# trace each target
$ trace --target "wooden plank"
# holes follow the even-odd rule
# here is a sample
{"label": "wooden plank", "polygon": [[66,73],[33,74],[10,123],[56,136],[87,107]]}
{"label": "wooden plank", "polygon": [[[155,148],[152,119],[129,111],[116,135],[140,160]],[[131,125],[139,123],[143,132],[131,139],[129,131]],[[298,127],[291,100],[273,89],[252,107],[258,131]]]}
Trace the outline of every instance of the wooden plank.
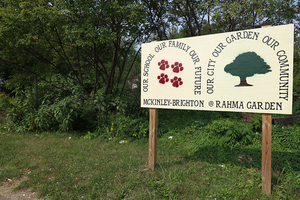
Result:
{"label": "wooden plank", "polygon": [[271,114],[263,114],[262,117],[262,192],[264,193],[271,194],[271,135],[272,119]]}
{"label": "wooden plank", "polygon": [[281,124],[286,125],[290,125],[298,121],[300,121],[300,116],[298,115],[299,116],[295,116],[279,117],[273,117],[272,120],[272,124],[276,125]]}
{"label": "wooden plank", "polygon": [[158,120],[158,109],[154,108],[150,108],[149,125],[149,167],[153,169],[154,169],[156,163],[157,151],[157,138]]}

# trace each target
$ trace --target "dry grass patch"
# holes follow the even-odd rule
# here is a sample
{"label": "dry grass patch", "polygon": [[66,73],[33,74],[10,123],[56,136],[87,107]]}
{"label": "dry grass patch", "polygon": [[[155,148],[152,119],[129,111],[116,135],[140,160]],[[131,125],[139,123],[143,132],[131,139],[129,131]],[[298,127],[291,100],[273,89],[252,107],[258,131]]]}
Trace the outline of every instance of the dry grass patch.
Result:
{"label": "dry grass patch", "polygon": [[13,199],[22,200],[27,199],[38,200],[42,200],[42,198],[38,198],[36,192],[30,189],[26,189],[18,190],[14,189],[16,188],[24,181],[28,180],[28,178],[27,176],[23,176],[19,178],[9,179],[8,179],[5,181],[0,183],[0,198],[2,194],[2,198],[3,197],[7,199]]}

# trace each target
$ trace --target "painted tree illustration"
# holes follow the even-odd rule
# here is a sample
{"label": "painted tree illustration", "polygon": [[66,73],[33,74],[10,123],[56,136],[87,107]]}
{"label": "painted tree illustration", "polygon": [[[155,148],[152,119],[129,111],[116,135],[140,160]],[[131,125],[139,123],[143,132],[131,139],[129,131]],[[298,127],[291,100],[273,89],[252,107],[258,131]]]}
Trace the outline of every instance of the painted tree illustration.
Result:
{"label": "painted tree illustration", "polygon": [[231,74],[233,76],[239,76],[240,78],[240,83],[239,85],[235,85],[235,87],[242,86],[254,86],[252,85],[247,83],[246,79],[247,77],[251,77],[256,74],[265,74],[269,72],[271,72],[270,66],[258,55],[254,52],[246,52],[239,55],[235,58],[233,62],[225,66],[224,71]]}

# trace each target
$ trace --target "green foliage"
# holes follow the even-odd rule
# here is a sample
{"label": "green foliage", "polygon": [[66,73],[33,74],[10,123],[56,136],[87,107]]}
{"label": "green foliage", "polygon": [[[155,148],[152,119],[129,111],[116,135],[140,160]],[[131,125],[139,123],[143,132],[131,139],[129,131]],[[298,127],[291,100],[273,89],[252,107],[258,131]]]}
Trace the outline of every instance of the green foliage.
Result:
{"label": "green foliage", "polygon": [[149,121],[144,118],[133,118],[131,117],[118,114],[119,115],[112,115],[110,120],[109,120],[111,124],[107,125],[101,125],[98,129],[98,134],[102,137],[108,139],[106,138],[110,138],[112,139],[117,137],[120,138],[128,137],[139,138],[145,137],[148,135],[149,127]]}
{"label": "green foliage", "polygon": [[[97,132],[96,136],[101,135],[110,137],[125,136],[138,138],[146,136],[148,132],[146,122],[143,118],[147,113],[147,109],[141,109],[138,103],[130,96],[124,95],[121,97],[117,87],[114,89],[112,94],[104,95],[103,89],[99,89],[95,95],[91,98],[86,99],[84,92],[81,88],[71,84],[74,82],[59,76],[53,78],[48,82],[56,82],[57,86],[62,87],[62,90],[50,90],[52,83],[44,82],[39,82],[39,93],[44,94],[41,98],[37,99],[40,103],[39,109],[35,111],[33,97],[34,91],[29,88],[22,90],[17,87],[14,91],[14,96],[9,100],[5,95],[1,94],[0,104],[7,109],[8,117],[9,127],[19,132],[34,131],[61,131],[65,132],[76,131],[84,131]],[[107,127],[113,126],[116,127],[113,133],[107,130]],[[88,138],[95,138],[93,136]]]}
{"label": "green foliage", "polygon": [[213,137],[214,137],[218,138],[217,143],[218,145],[222,145],[226,147],[232,147],[242,145],[247,145],[252,144],[253,140],[255,139],[255,135],[253,132],[251,124],[246,124],[239,121],[235,121],[227,119],[219,119],[221,120],[216,120],[206,126],[206,131]]}
{"label": "green foliage", "polygon": [[9,100],[8,96],[4,95],[5,94],[0,93],[0,107],[2,110],[7,109],[13,108],[12,107],[12,105],[10,101]]}
{"label": "green foliage", "polygon": [[255,115],[253,119],[250,120],[250,122],[252,125],[253,130],[254,132],[258,132],[261,133],[262,129],[262,117],[257,115]]}
{"label": "green foliage", "polygon": [[[165,12],[158,9],[155,9],[158,11],[157,18],[159,19],[164,17],[168,19],[166,23],[160,25],[161,29],[165,31],[165,34],[157,34],[162,40],[166,37],[173,38],[177,38],[186,37],[216,33],[248,29],[253,28],[259,28],[264,25],[277,25],[290,23],[294,23],[294,20],[299,18],[297,9],[299,8],[297,1],[293,0],[284,1],[276,0],[248,0],[238,1],[234,0],[222,1],[204,0],[206,1],[184,0],[177,0],[175,1],[168,1],[169,6],[167,8]],[[178,33],[174,32],[174,27],[180,27],[180,32]],[[161,1],[159,2],[163,3],[165,2]]]}
{"label": "green foliage", "polygon": [[101,113],[106,114],[114,114],[117,112],[122,114],[126,116],[138,117],[147,115],[147,113],[146,109],[141,109],[139,103],[141,102],[136,102],[136,101],[133,96],[129,94],[120,96],[120,91],[116,86],[111,94],[104,95],[103,89],[99,89],[93,98],[93,101],[96,107]]}
{"label": "green foliage", "polygon": [[73,128],[75,120],[79,114],[77,114],[78,100],[79,100],[77,96],[62,98],[64,99],[55,98],[53,104],[49,104],[50,100],[46,100],[43,102],[49,102],[41,105],[39,110],[37,112],[34,108],[34,104],[33,97],[32,93],[28,92],[29,90],[24,91],[17,88],[14,90],[15,94],[10,101],[11,107],[8,112],[7,118],[10,125],[20,131],[41,130],[52,130],[71,131]]}
{"label": "green foliage", "polygon": [[299,173],[294,171],[289,164],[288,164],[287,168],[284,168],[281,172],[280,176],[278,178],[276,177],[272,177],[277,181],[276,185],[277,184],[274,188],[274,189],[278,194],[278,198],[283,199],[298,199],[297,194],[299,194],[300,176],[300,174]]}
{"label": "green foliage", "polygon": [[59,74],[72,81],[85,92],[86,97],[92,92],[96,93],[97,88],[105,88],[104,94],[112,93],[114,85],[119,86],[126,83],[128,76],[139,52],[133,46],[137,42],[141,42],[145,34],[150,31],[145,24],[147,20],[145,16],[144,7],[139,1],[118,1],[106,3],[100,3],[94,0],[69,2],[59,0],[54,2],[26,0],[20,2],[12,0],[7,0],[4,6],[0,6],[0,25],[1,29],[0,36],[0,70],[5,72],[5,78],[9,77],[14,80],[14,84],[25,85],[32,85],[30,77],[37,75],[40,80],[44,80],[51,76]]}
{"label": "green foliage", "polygon": [[299,127],[298,125],[288,126],[287,127],[282,125],[276,125],[272,127],[272,141],[274,144],[275,145],[280,145],[281,148],[288,149],[298,149],[300,145],[300,132]]}
{"label": "green foliage", "polygon": [[276,0],[250,0],[238,1],[231,0],[227,1],[218,1],[216,2],[212,12],[212,19],[215,23],[212,25],[219,31],[217,32],[230,31],[253,28],[259,28],[264,25],[277,25],[281,24],[292,23],[292,20],[296,18],[297,14],[297,8],[298,6],[295,0],[282,1]]}

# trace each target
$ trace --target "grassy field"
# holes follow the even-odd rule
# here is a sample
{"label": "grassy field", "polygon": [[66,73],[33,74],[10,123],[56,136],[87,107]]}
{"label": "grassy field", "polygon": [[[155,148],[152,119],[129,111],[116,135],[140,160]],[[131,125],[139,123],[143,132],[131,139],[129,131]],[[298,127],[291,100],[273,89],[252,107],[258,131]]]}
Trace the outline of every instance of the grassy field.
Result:
{"label": "grassy field", "polygon": [[47,199],[186,199],[300,199],[300,154],[298,145],[300,141],[300,128],[296,125],[288,127],[278,126],[272,126],[272,196],[261,193],[261,132],[258,119],[249,124],[240,121],[240,113],[226,113],[204,112],[172,110],[159,110],[158,154],[157,165],[154,171],[148,168],[148,139],[115,138],[111,139],[101,137],[91,140],[85,139],[78,133],[37,133],[17,134],[6,129],[3,120],[0,125],[0,182],[27,176],[27,180],[23,181],[16,189],[29,188],[37,192],[40,197]]}

